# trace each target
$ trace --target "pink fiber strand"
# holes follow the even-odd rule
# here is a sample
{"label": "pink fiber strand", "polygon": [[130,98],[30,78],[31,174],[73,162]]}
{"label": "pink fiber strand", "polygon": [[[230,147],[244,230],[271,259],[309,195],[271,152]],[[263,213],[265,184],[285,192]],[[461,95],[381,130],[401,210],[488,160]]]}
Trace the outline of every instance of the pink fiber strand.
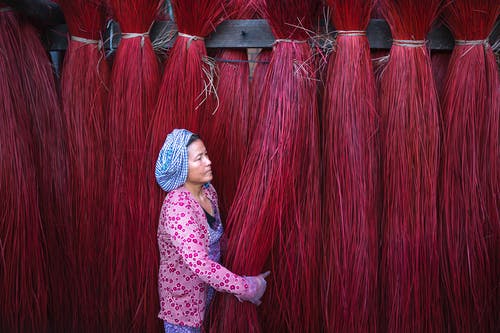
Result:
{"label": "pink fiber strand", "polygon": [[[275,45],[263,88],[259,115],[246,160],[243,167],[235,199],[229,211],[228,222],[231,227],[231,234],[229,239],[227,264],[238,274],[253,275],[269,269],[273,272],[269,279],[267,291],[259,308],[247,303],[240,303],[233,297],[224,295],[214,317],[222,319],[212,322],[212,330],[223,332],[314,332],[319,330],[319,282],[316,274],[318,269],[318,245],[320,212],[319,181],[319,139],[315,73],[311,49],[308,44],[283,42]],[[304,30],[291,26],[301,24],[306,28],[311,28],[316,3],[309,1],[264,1],[263,6],[264,17],[268,18],[276,38],[306,39],[307,35]]]}
{"label": "pink fiber strand", "polygon": [[378,208],[380,199],[379,186],[379,137],[378,115],[376,111],[376,91],[368,41],[366,34],[359,35],[359,31],[366,31],[372,6],[371,1],[347,1],[329,0],[328,4],[332,14],[332,22],[336,30],[347,32],[337,34],[334,55],[329,59],[322,110],[324,179],[323,180],[324,248],[324,297],[323,301],[326,331],[337,332],[357,332],[376,331],[378,320],[378,231],[379,213]]}
{"label": "pink fiber strand", "polygon": [[160,324],[157,318],[158,305],[157,284],[158,256],[156,241],[156,229],[157,221],[153,219],[150,213],[151,200],[149,191],[153,183],[148,135],[160,81],[159,63],[148,35],[129,38],[123,38],[126,33],[148,33],[160,3],[156,0],[132,0],[128,1],[112,0],[110,4],[116,19],[120,25],[122,36],[114,61],[111,76],[111,88],[109,96],[109,131],[111,167],[110,194],[111,218],[107,228],[109,237],[106,256],[109,260],[109,289],[106,295],[109,299],[107,314],[110,331],[150,332],[159,330]]}
{"label": "pink fiber strand", "polygon": [[[443,93],[443,150],[440,193],[442,197],[440,209],[442,240],[442,270],[448,330],[456,332],[492,332],[500,327],[498,307],[500,272],[499,256],[500,250],[499,193],[499,145],[500,87],[497,67],[491,47],[484,43],[466,46],[456,42],[450,60]],[[480,0],[482,1],[456,0],[444,9],[443,18],[456,40],[486,40],[500,12],[500,6],[497,1]]]}
{"label": "pink fiber strand", "polygon": [[415,47],[407,46],[409,40],[424,40],[441,7],[441,0],[410,1],[380,0],[381,11],[390,26],[393,38],[403,45],[393,42],[387,65],[384,69],[380,84],[380,97],[383,185],[382,253],[380,269],[381,287],[381,322],[379,327],[382,332],[425,332],[443,330],[443,321],[439,285],[439,266],[437,229],[437,191],[439,147],[439,112],[437,94],[432,75],[429,52],[424,45]]}

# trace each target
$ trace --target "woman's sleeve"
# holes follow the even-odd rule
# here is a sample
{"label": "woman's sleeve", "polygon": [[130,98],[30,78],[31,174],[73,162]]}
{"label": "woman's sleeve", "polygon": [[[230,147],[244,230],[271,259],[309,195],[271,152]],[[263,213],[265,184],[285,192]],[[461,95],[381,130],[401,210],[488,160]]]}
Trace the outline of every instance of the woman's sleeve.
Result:
{"label": "woman's sleeve", "polygon": [[175,202],[167,198],[164,203],[161,213],[160,223],[164,223],[163,229],[192,272],[205,282],[210,285],[218,291],[231,293],[239,297],[252,297],[255,292],[255,288],[244,278],[233,273],[220,264],[209,259],[206,247],[208,240],[208,233],[206,227],[198,223],[192,213],[192,208],[187,200]]}

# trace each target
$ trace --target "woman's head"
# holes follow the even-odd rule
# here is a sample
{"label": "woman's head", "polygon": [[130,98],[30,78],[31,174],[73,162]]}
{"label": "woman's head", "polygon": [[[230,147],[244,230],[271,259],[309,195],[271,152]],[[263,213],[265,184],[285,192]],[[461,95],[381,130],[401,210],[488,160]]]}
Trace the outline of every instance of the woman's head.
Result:
{"label": "woman's head", "polygon": [[188,173],[186,183],[189,183],[193,185],[200,185],[205,184],[211,181],[213,177],[211,167],[211,162],[208,156],[206,148],[204,144],[201,140],[198,135],[193,135],[189,141],[187,145],[188,151]]}
{"label": "woman's head", "polygon": [[[177,188],[187,182],[190,174],[191,180],[197,182],[207,178],[207,182],[211,180],[211,164],[206,153],[203,143],[198,136],[187,130],[183,129],[174,129],[167,137],[159,154],[155,170],[155,175],[158,183],[163,190],[168,192]],[[192,164],[190,157],[192,155]]]}

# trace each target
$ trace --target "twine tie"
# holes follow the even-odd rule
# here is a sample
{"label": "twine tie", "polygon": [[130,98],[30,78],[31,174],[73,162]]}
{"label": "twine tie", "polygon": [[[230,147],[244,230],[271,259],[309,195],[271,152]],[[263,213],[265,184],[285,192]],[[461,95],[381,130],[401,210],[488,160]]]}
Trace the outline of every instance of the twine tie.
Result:
{"label": "twine tie", "polygon": [[410,47],[414,48],[421,47],[425,46],[426,41],[424,40],[398,40],[394,39],[393,41],[393,45],[397,46],[406,47]]}
{"label": "twine tie", "polygon": [[465,46],[470,45],[474,46],[475,45],[485,45],[485,47],[488,43],[488,40],[486,39],[482,40],[455,40],[455,45]]}
{"label": "twine tie", "polygon": [[188,49],[192,41],[197,41],[199,40],[204,41],[205,39],[204,37],[193,35],[188,34],[184,33],[178,32],[178,36],[183,37],[188,39],[187,46]]}
{"label": "twine tie", "polygon": [[337,35],[350,37],[353,36],[366,36],[366,31],[360,30],[337,30]]}
{"label": "twine tie", "polygon": [[128,39],[141,37],[141,47],[144,47],[145,37],[149,37],[149,32],[145,32],[143,33],[123,33],[121,37],[123,39]]}
{"label": "twine tie", "polygon": [[89,39],[77,36],[71,36],[71,40],[77,42],[84,44],[90,45],[95,44],[97,45],[99,50],[101,50],[103,46],[103,44],[102,40],[97,40]]}

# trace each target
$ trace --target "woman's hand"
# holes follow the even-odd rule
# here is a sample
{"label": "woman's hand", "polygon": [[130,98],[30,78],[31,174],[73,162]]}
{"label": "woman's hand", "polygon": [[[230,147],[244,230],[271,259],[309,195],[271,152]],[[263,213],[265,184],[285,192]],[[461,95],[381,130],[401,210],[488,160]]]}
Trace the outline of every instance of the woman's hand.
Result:
{"label": "woman's hand", "polygon": [[256,276],[250,276],[244,277],[249,285],[250,293],[246,296],[237,296],[240,301],[248,301],[256,305],[260,305],[261,301],[260,300],[264,293],[266,289],[267,285],[265,278],[270,275],[270,271],[265,272]]}

